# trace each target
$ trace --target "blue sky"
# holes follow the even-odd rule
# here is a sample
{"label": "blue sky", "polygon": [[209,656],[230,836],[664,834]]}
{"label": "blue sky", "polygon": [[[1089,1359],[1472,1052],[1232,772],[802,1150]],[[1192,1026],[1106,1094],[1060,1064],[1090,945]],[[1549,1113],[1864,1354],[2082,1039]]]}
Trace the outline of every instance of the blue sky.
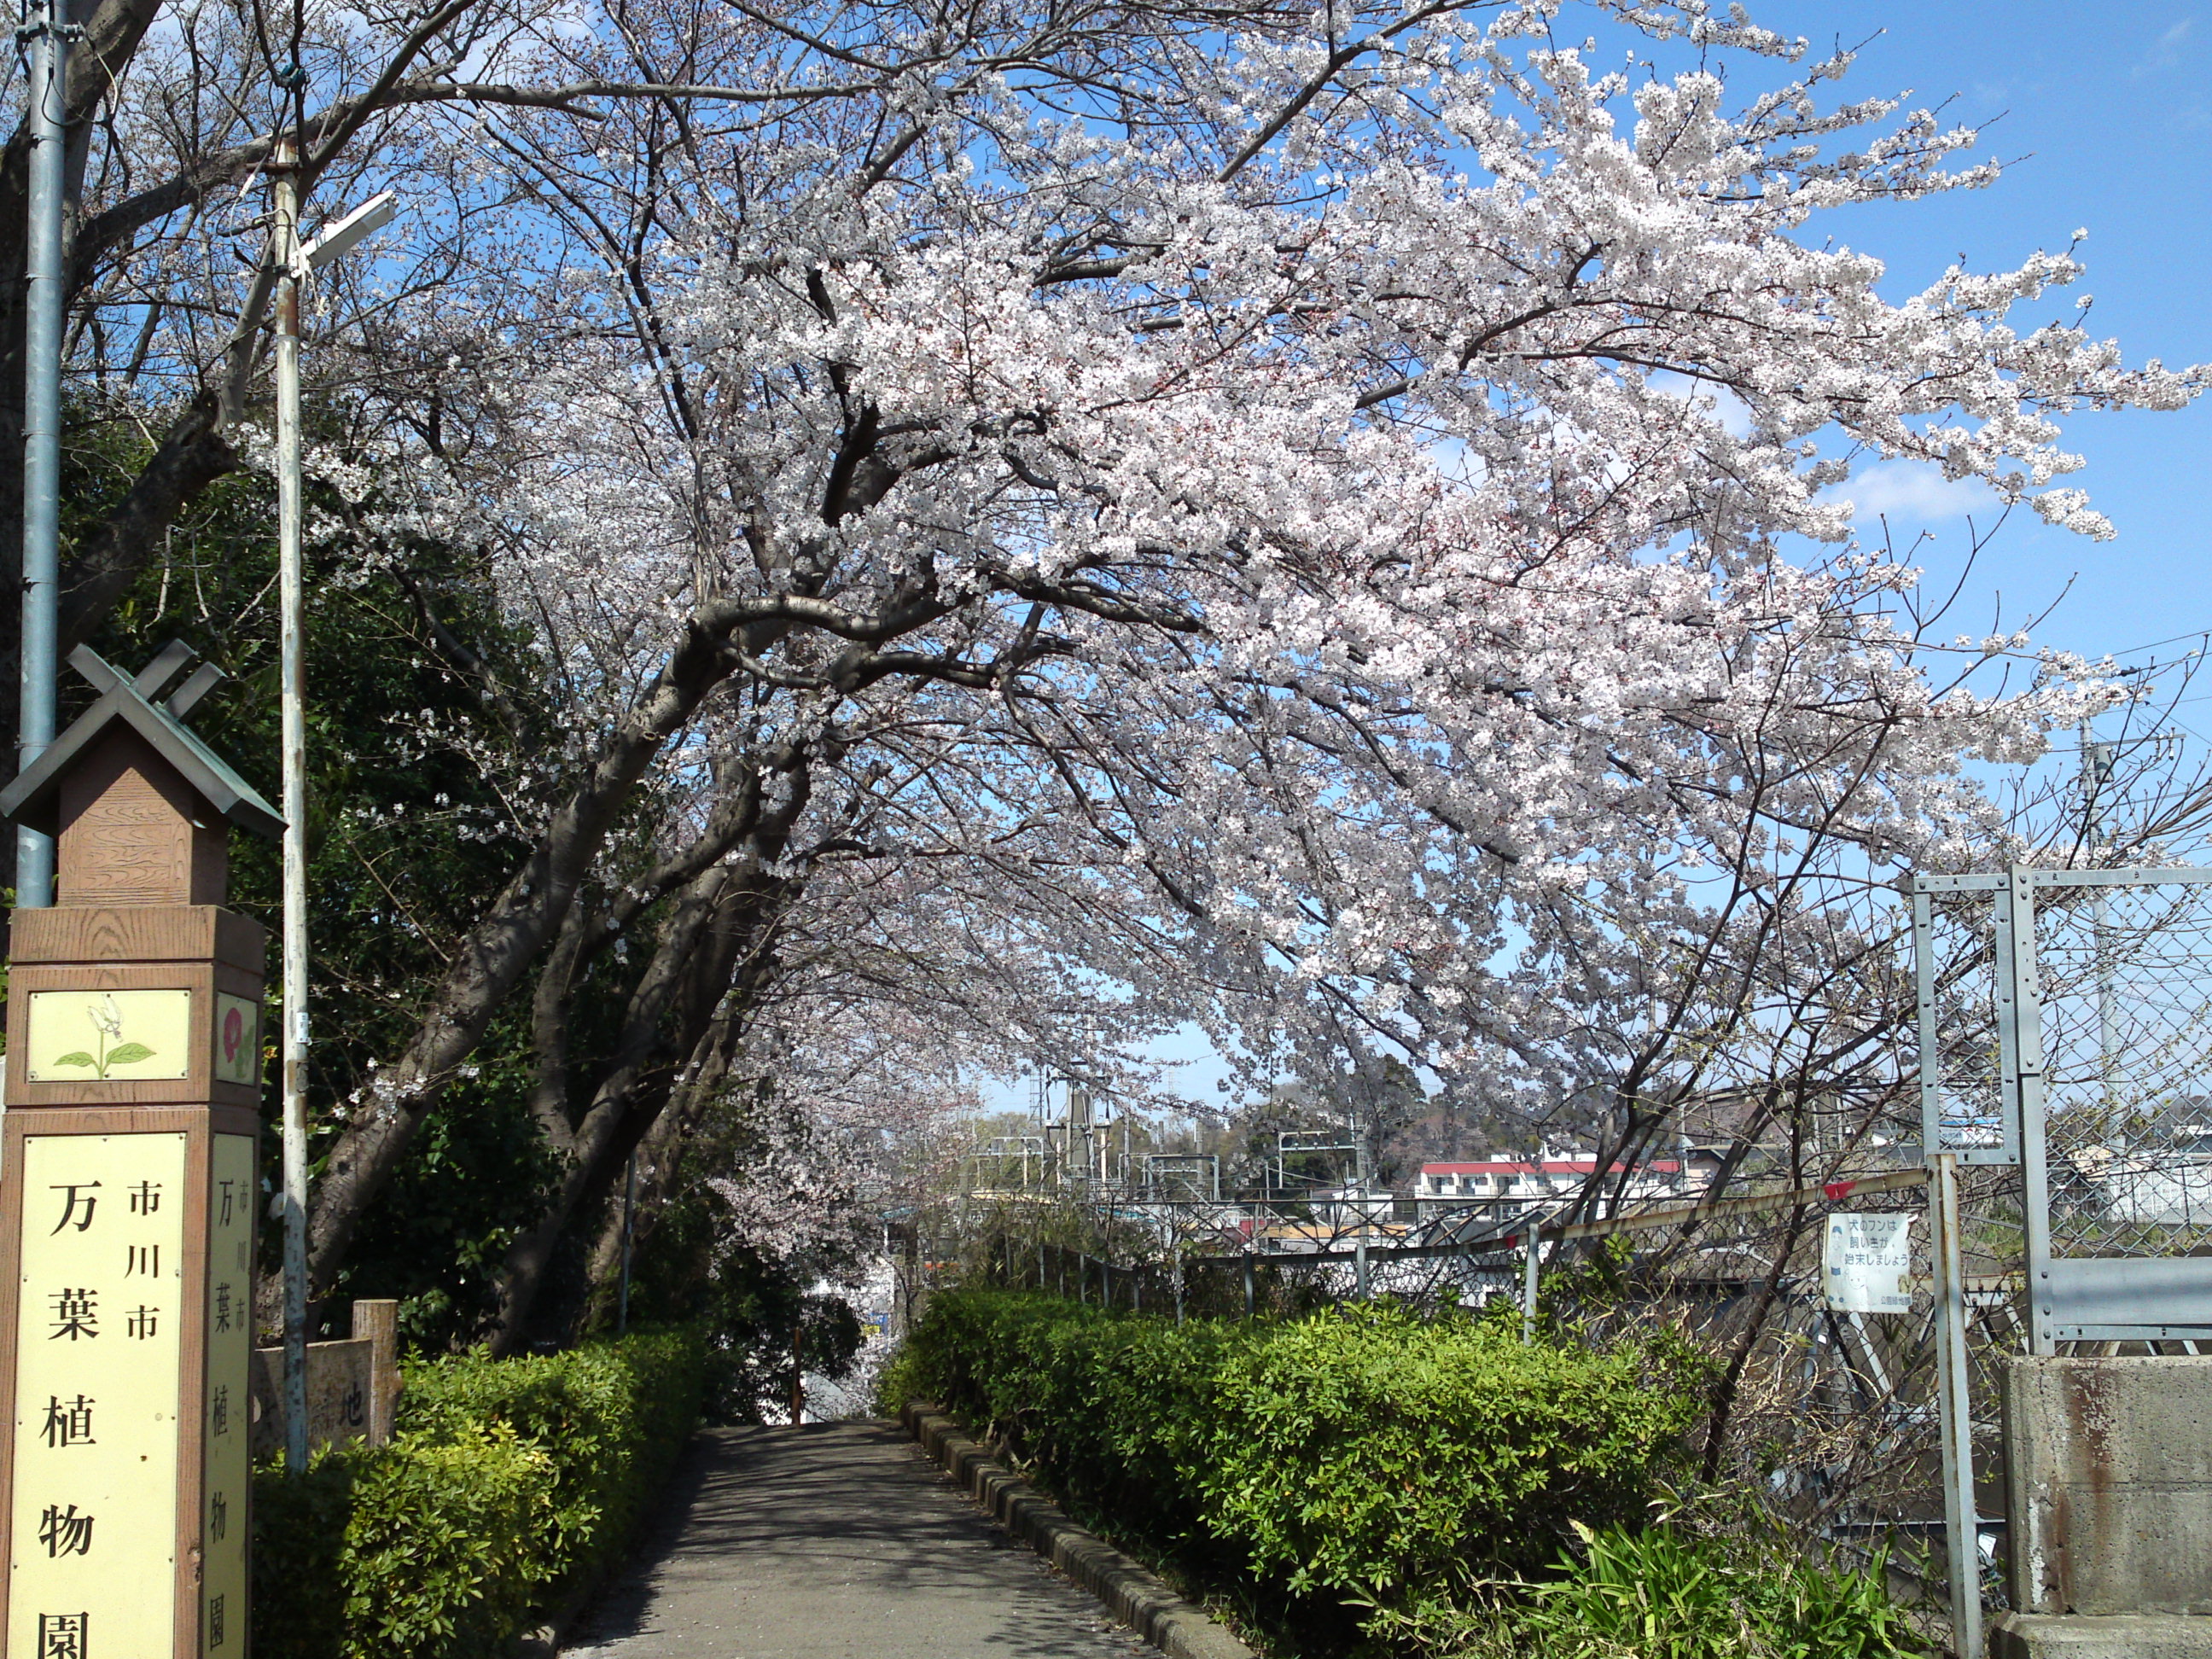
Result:
{"label": "blue sky", "polygon": [[[1750,0],[1753,21],[1825,48],[1864,44],[1842,91],[1851,98],[1908,93],[1910,107],[1941,106],[1953,124],[1988,125],[1978,159],[2012,163],[1995,185],[1916,204],[1850,209],[1830,218],[1826,234],[1887,262],[1884,294],[1894,301],[1925,286],[1955,260],[1982,270],[2014,266],[2039,248],[2060,249],[2082,228],[2086,280],[2022,321],[2032,325],[2069,312],[2081,292],[2094,295],[2093,331],[2118,339],[2132,362],[2156,356],[2171,366],[2212,360],[2212,8],[2108,3],[2094,9],[2039,0],[1943,0],[1943,3],[1765,3]],[[2094,543],[2017,513],[1982,555],[1946,630],[1978,634],[2051,611],[2034,633],[2039,642],[2136,665],[2173,660],[2212,628],[2212,582],[2206,579],[2212,510],[2212,401],[2176,414],[2083,414],[2067,428],[2068,447],[2087,457],[2087,470],[2071,479],[2116,526],[2115,539]],[[1918,558],[1945,586],[1966,549],[1968,513],[1986,522],[1988,497],[1925,471],[1893,465],[1854,488],[1864,526],[1880,508],[1902,546],[1923,529],[1936,538]],[[1193,1030],[1158,1046],[1158,1057],[1186,1062],[1170,1089],[1212,1102],[1219,1064]],[[2212,735],[2212,675],[2176,713],[2180,722]],[[1734,77],[1747,89],[1787,75],[1778,65],[1739,63]]]}
{"label": "blue sky", "polygon": [[[1855,209],[1832,216],[1829,234],[1887,262],[1892,300],[1923,287],[1957,258],[1982,270],[2013,265],[2038,248],[2063,248],[2076,227],[2091,233],[2082,249],[2094,331],[2118,339],[2131,361],[2156,356],[2171,365],[2212,360],[2212,8],[2112,3],[2093,9],[2035,0],[1952,0],[1948,4],[1754,4],[1756,20],[1816,44],[1865,42],[1846,93],[1911,92],[1914,106],[1941,104],[1960,124],[1989,124],[1982,154],[2014,163],[1994,186],[1919,204]],[[2069,446],[2087,458],[2087,470],[2073,479],[2115,523],[2116,539],[2094,544],[2017,514],[1983,557],[1956,619],[1969,632],[1984,626],[2000,601],[2008,626],[2065,598],[2036,633],[2042,641],[2091,654],[2127,652],[2130,664],[2168,658],[2188,642],[2142,653],[2150,641],[2212,628],[2212,584],[2205,581],[2206,503],[2212,495],[2212,405],[2173,414],[2081,415],[2069,427]],[[1962,552],[1972,491],[1899,469],[1884,474],[1878,495],[1895,524],[1929,528],[1937,537],[1929,574]]]}

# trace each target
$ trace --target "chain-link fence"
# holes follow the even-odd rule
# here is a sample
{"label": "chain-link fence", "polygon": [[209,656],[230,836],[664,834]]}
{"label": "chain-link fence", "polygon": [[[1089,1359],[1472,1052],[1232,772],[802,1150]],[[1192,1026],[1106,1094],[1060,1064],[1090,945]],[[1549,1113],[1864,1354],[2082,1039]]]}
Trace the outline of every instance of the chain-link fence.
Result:
{"label": "chain-link fence", "polygon": [[[1986,1530],[1987,1498],[2002,1471],[2000,1419],[2003,1358],[2087,1343],[2191,1352],[2212,1326],[2212,1125],[2207,1061],[2212,1060],[2212,872],[2195,870],[2036,870],[2016,866],[2002,874],[1916,878],[1906,885],[1913,906],[1923,1139],[1938,1192],[1954,1269],[1938,1274],[1942,1486],[1954,1551]],[[1966,1572],[1954,1572],[1954,1649],[1978,1654],[1981,1607]],[[2002,1605],[2002,1585],[1983,1586]]]}
{"label": "chain-link fence", "polygon": [[2212,888],[2168,882],[2152,885],[2062,889],[2038,894],[2036,937],[2045,1080],[2045,1152],[2049,1183],[2050,1252],[2054,1257],[2189,1256],[2212,1248]]}

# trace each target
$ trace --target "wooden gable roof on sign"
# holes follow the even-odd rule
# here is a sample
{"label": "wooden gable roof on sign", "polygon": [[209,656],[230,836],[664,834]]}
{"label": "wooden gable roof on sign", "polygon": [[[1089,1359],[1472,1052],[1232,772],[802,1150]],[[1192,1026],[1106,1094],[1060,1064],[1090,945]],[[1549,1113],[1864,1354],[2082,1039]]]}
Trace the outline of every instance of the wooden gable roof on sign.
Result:
{"label": "wooden gable roof on sign", "polygon": [[272,840],[282,835],[283,819],[256,790],[183,724],[181,718],[222,678],[221,672],[204,663],[161,705],[152,701],[195,656],[190,647],[173,641],[135,678],[125,677],[87,647],[78,647],[69,660],[103,695],[30,766],[0,793],[0,817],[52,835],[58,833],[64,780],[125,732],[152,751],[216,817]]}

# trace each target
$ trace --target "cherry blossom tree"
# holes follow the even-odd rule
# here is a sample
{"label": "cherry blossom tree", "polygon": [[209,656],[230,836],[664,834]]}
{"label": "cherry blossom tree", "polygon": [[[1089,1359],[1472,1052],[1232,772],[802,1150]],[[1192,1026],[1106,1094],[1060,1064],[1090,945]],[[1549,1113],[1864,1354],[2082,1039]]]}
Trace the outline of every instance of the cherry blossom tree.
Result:
{"label": "cherry blossom tree", "polygon": [[[536,1122],[563,1173],[504,1267],[501,1340],[522,1339],[551,1258],[642,1143],[659,1164],[731,1094],[863,1064],[866,1031],[936,1021],[932,1073],[1069,1043],[1069,1006],[1110,987],[1131,1026],[1186,1018],[1310,1071],[1405,1054],[1468,1097],[1531,1117],[1605,1079],[1632,1139],[1695,1048],[1762,1036],[1769,985],[1844,981],[1862,944],[1823,901],[1887,860],[1956,860],[2002,831],[1960,759],[2020,760],[2101,692],[2066,663],[2024,691],[1989,696],[1926,672],[1905,566],[1856,544],[1841,487],[1864,460],[1911,459],[2095,537],[2056,421],[2084,407],[2178,407],[2202,377],[2128,363],[2052,303],[2080,270],[2069,250],[1888,300],[1879,261],[1827,240],[1816,215],[1982,184],[1969,130],[1833,89],[1848,68],[1700,4],[1587,6],[1587,17],[1678,70],[1558,46],[1556,5],[696,7],[665,1],[620,9],[432,13],[314,142],[364,185],[404,175],[421,192],[416,247],[342,288],[322,361],[333,534],[374,559],[416,541],[479,550],[512,623],[532,636],[566,741],[501,764],[514,873],[451,947],[412,1031],[334,1127],[311,1221],[314,1276],[330,1285],[366,1212],[501,1017],[526,1006]],[[265,272],[250,279],[228,360],[251,363]],[[493,701],[512,690],[458,638],[449,659]],[[238,285],[193,243],[206,315]],[[219,359],[177,332],[160,361],[198,376]],[[467,18],[463,62],[429,56]]]}

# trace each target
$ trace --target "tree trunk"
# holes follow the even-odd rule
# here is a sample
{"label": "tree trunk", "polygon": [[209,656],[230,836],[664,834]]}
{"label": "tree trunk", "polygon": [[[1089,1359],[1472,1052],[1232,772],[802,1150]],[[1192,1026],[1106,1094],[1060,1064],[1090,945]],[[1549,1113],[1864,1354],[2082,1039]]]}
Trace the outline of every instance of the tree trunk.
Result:
{"label": "tree trunk", "polygon": [[[531,1319],[555,1251],[574,1220],[611,1191],[614,1177],[630,1152],[665,1119],[672,1097],[700,1103],[719,1087],[727,1068],[728,1024],[717,1018],[761,958],[757,944],[790,896],[791,884],[760,876],[741,880],[724,866],[700,876],[664,926],[661,942],[630,1004],[623,1037],[572,1141],[562,1180],[537,1224],[514,1242],[499,1277],[500,1312],[493,1339],[495,1352],[515,1352],[527,1338]],[[666,1038],[659,1035],[672,1019],[675,1029]]]}
{"label": "tree trunk", "polygon": [[453,964],[407,1048],[385,1070],[372,1097],[356,1109],[332,1146],[309,1209],[310,1282],[319,1296],[332,1282],[367,1210],[380,1194],[425,1119],[563,919],[641,778],[665,742],[688,721],[733,666],[719,637],[696,624],[689,627],[656,681],[605,743],[586,780],[554,813],[534,850],[454,952]]}

